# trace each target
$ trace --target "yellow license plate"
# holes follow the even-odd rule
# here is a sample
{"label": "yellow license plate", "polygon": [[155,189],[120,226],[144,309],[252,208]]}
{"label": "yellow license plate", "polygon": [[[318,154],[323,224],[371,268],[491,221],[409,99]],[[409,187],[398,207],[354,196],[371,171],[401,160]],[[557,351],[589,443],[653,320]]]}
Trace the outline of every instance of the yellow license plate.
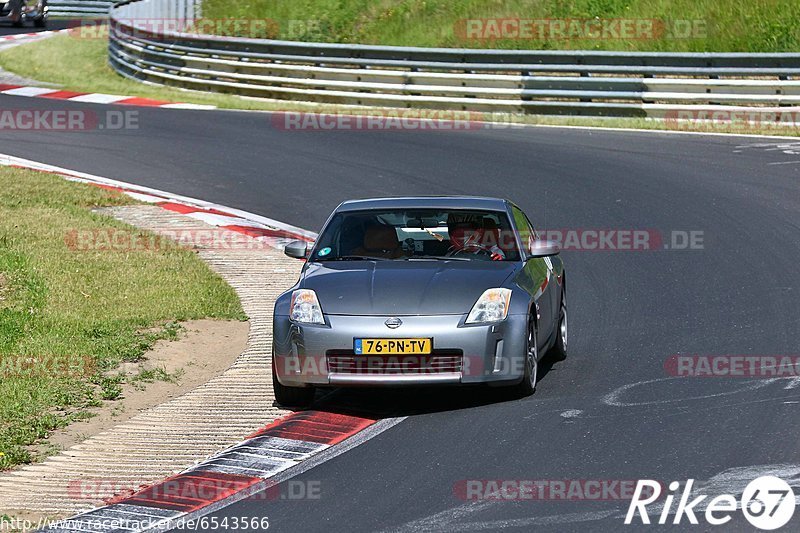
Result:
{"label": "yellow license plate", "polygon": [[432,339],[428,338],[417,338],[415,339],[355,339],[354,344],[354,350],[356,355],[426,355],[432,353]]}

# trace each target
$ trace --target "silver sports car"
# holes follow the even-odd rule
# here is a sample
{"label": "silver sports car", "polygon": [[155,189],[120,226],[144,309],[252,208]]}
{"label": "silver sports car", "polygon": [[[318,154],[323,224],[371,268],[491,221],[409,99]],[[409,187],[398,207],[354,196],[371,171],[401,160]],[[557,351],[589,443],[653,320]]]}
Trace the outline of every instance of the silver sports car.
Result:
{"label": "silver sports car", "polygon": [[476,197],[412,197],[345,201],[332,213],[310,251],[306,242],[296,241],[285,247],[286,255],[307,261],[296,285],[277,299],[274,312],[273,379],[277,402],[287,406],[306,406],[313,400],[315,387],[471,384],[485,383],[514,386],[521,395],[532,394],[536,385],[538,362],[548,350],[557,360],[566,357],[568,336],[565,273],[557,245],[541,240],[523,211],[509,200]]}

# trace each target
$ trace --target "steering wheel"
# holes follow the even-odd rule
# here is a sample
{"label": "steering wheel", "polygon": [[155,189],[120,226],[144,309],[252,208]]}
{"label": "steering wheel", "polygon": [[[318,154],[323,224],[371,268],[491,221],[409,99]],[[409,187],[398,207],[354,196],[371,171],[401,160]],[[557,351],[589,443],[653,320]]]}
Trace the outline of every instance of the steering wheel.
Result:
{"label": "steering wheel", "polygon": [[478,244],[466,244],[463,248],[451,250],[446,253],[446,256],[449,257],[461,255],[477,255],[482,254],[490,257],[492,256],[492,252],[486,248]]}

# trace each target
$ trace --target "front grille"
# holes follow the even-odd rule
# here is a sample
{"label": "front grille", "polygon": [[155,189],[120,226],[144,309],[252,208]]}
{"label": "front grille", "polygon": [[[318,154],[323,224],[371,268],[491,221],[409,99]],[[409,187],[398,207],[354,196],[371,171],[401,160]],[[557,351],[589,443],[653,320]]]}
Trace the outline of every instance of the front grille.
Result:
{"label": "front grille", "polygon": [[326,355],[329,372],[341,374],[368,374],[415,375],[449,373],[461,373],[463,365],[463,354],[461,350],[434,350],[431,355],[391,355],[381,356],[373,355],[367,356],[354,354],[353,350],[329,350]]}

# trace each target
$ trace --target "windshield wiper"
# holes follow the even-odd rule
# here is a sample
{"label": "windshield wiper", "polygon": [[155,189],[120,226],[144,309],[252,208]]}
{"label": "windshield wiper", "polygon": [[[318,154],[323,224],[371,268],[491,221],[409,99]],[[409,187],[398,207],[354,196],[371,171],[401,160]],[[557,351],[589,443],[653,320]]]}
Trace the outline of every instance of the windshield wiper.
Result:
{"label": "windshield wiper", "polygon": [[429,260],[450,261],[450,260],[457,261],[470,261],[471,259],[463,257],[454,257],[432,256],[415,256],[408,259],[412,261],[415,260]]}
{"label": "windshield wiper", "polygon": [[362,260],[369,261],[386,261],[390,259],[385,258],[368,256],[354,255],[343,255],[345,256],[340,256],[323,259],[317,259],[318,262],[337,261],[358,261]]}

